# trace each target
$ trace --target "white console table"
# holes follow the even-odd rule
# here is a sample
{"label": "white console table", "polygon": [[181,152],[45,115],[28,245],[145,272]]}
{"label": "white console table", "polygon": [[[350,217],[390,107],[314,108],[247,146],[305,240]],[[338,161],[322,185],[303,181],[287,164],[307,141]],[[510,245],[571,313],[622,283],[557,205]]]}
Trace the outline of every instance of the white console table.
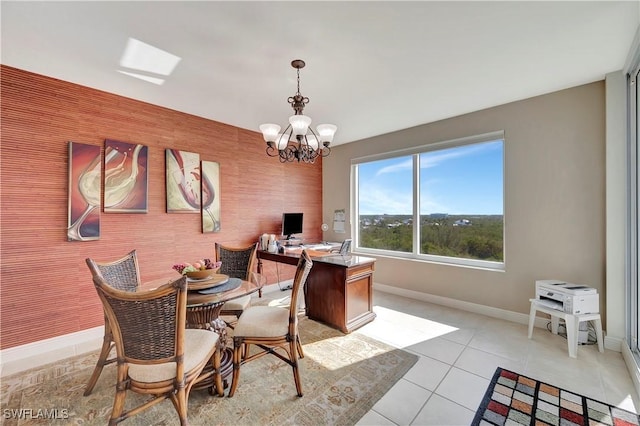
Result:
{"label": "white console table", "polygon": [[530,299],[531,304],[528,328],[528,338],[532,339],[533,330],[537,311],[545,313],[551,316],[552,334],[558,334],[558,327],[560,318],[564,320],[567,333],[567,339],[569,356],[573,358],[577,358],[578,337],[579,323],[587,321],[593,321],[595,329],[599,351],[604,353],[603,336],[601,318],[599,313],[591,314],[584,314],[572,315],[540,304],[537,299]]}

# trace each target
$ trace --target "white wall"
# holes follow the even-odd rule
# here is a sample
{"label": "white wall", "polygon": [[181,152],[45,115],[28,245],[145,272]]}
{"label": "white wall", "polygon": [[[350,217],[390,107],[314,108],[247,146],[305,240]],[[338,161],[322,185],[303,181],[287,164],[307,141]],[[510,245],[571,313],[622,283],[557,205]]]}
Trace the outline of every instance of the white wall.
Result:
{"label": "white wall", "polygon": [[[323,162],[323,218],[330,223],[334,209],[346,208],[349,215],[350,163],[352,158],[501,130],[505,131],[505,252],[506,271],[500,272],[426,262],[378,257],[374,279],[377,283],[405,290],[424,293],[519,313],[528,313],[530,297],[534,295],[535,279],[553,278],[595,287],[600,295],[601,312],[606,319],[605,304],[605,83],[601,81],[594,83],[520,101],[348,144],[336,146]],[[350,235],[327,232],[326,239],[342,239]],[[380,114],[394,114],[383,109]]]}

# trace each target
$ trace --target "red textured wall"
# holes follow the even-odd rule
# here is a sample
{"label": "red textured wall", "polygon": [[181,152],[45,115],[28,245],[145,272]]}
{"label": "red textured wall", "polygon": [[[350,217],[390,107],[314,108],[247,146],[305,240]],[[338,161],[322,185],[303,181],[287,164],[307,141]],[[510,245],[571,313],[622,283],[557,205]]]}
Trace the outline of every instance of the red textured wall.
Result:
{"label": "red textured wall", "polygon": [[[92,284],[84,259],[90,257],[102,260],[117,258],[135,248],[138,252],[143,281],[172,275],[171,264],[214,256],[214,242],[237,245],[255,242],[261,233],[279,233],[282,212],[287,211],[304,211],[304,237],[313,241],[321,239],[322,189],[322,164],[282,164],[264,153],[264,142],[258,133],[1,65],[1,107],[0,188],[1,192],[0,347],[4,349],[101,325],[103,321],[102,309]],[[148,214],[101,213],[101,237],[98,241],[70,242],[66,240],[68,185],[68,141],[104,146],[105,138],[149,146]],[[202,234],[199,214],[167,214],[165,206],[165,148],[199,153],[201,159],[220,163],[222,232]],[[270,284],[276,281],[275,264],[266,262],[266,272]],[[281,279],[291,278],[293,269],[279,264]]]}

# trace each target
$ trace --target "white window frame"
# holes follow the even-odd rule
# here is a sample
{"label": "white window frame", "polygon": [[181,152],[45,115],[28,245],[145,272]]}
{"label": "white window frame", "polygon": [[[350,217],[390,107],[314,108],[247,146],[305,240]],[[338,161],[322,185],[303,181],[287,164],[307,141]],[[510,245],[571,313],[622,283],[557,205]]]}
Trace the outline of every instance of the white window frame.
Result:
{"label": "white window frame", "polygon": [[640,282],[639,275],[640,253],[639,249],[640,243],[639,185],[638,166],[640,162],[640,151],[638,131],[640,127],[638,106],[640,102],[638,98],[640,66],[640,47],[636,46],[632,62],[626,75],[627,79],[627,168],[627,186],[626,239],[625,243],[626,251],[625,271],[627,308],[626,323],[626,331],[628,344],[637,362],[640,366]]}
{"label": "white window frame", "polygon": [[[351,232],[354,242],[352,251],[359,254],[392,257],[475,268],[504,271],[506,267],[506,247],[505,174],[506,141],[503,130],[451,140],[437,142],[409,148],[355,158],[351,160],[351,221],[352,227]],[[503,194],[503,261],[499,262],[424,254],[420,254],[420,210],[419,205],[420,179],[419,156],[423,153],[493,141],[502,140],[503,144],[503,156],[502,160],[503,174],[502,188]],[[413,176],[413,253],[379,249],[359,247],[360,236],[359,221],[358,165],[365,163],[399,157],[403,156],[413,156],[414,171]]]}

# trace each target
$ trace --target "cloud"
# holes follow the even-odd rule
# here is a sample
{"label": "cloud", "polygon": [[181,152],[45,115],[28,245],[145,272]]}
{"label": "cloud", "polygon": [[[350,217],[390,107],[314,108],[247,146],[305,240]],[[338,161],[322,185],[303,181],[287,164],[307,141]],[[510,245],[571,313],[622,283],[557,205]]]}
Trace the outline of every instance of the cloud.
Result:
{"label": "cloud", "polygon": [[[413,208],[413,194],[411,172],[413,165],[413,155],[406,156],[385,160],[386,164],[367,164],[366,177],[364,172],[360,177],[359,206],[360,215],[383,214],[412,214]],[[463,185],[453,186],[445,181],[437,172],[422,174],[420,186],[420,214],[428,214],[433,212],[455,214],[460,210],[466,210],[462,213],[467,213],[471,208],[466,205],[470,203],[477,207],[482,203],[475,197],[464,192],[467,188]],[[473,159],[477,156],[493,151],[501,151],[504,143],[500,140],[427,152],[420,156],[420,169],[434,168],[447,162],[465,157]],[[465,167],[472,167],[464,162]]]}
{"label": "cloud", "polygon": [[491,142],[478,144],[441,150],[442,151],[434,151],[420,157],[421,158],[420,165],[421,169],[435,167],[444,162],[450,160],[477,154],[478,152],[489,151],[502,147],[502,140]]}
{"label": "cloud", "polygon": [[368,185],[361,188],[359,192],[359,215],[380,214],[411,214],[413,206],[412,195],[411,190],[405,191],[400,191],[399,188],[379,188]]}
{"label": "cloud", "polygon": [[[447,161],[476,154],[480,152],[484,152],[502,148],[502,140],[490,142],[444,149],[433,151],[426,151],[420,158],[420,169],[435,167]],[[405,160],[379,169],[376,173],[376,177],[384,174],[400,172],[413,169],[413,156],[407,156]]]}
{"label": "cloud", "polygon": [[413,161],[412,157],[408,157],[407,160],[403,161],[399,163],[384,167],[380,169],[376,172],[376,176],[381,176],[379,175],[390,173],[394,173],[412,169],[413,165]]}

